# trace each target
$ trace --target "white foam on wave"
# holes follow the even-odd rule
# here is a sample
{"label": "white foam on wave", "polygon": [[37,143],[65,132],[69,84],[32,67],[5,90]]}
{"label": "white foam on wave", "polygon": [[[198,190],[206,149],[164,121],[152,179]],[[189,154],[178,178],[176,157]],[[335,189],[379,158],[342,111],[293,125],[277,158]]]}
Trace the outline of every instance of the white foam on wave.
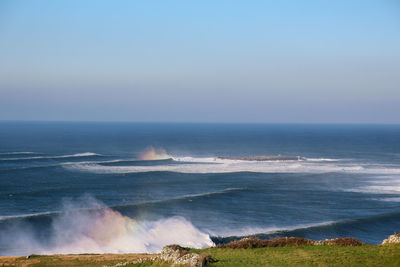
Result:
{"label": "white foam on wave", "polygon": [[387,202],[400,202],[400,197],[389,197],[387,198],[380,198],[375,200],[377,200]]}
{"label": "white foam on wave", "polygon": [[17,158],[6,158],[0,159],[0,161],[11,161],[26,160],[45,159],[52,159],[67,158],[84,157],[97,156],[101,156],[101,154],[94,153],[90,152],[86,152],[84,153],[79,153],[67,155],[49,156],[37,156],[33,157]]}
{"label": "white foam on wave", "polygon": [[192,157],[186,156],[188,157],[172,157],[172,158],[174,161],[183,162],[204,163],[219,163],[230,162],[239,161],[237,160],[221,159],[217,157],[206,157],[200,158]]}
{"label": "white foam on wave", "polygon": [[[231,162],[254,162],[254,160],[234,159],[225,158],[213,157],[205,157],[201,158],[197,157],[192,157],[186,156],[188,157],[171,157],[173,160],[183,162],[205,162],[209,163],[216,162],[224,163]],[[267,160],[263,162],[294,162],[303,161],[322,162],[333,162],[344,161],[348,161],[348,159],[344,159],[322,158],[301,158],[298,160]]]}
{"label": "white foam on wave", "polygon": [[59,211],[49,211],[45,212],[31,213],[26,214],[14,215],[6,215],[0,216],[0,221],[8,220],[13,219],[24,218],[40,216],[47,215],[51,215],[56,214],[61,212]]}
{"label": "white foam on wave", "polygon": [[99,173],[129,173],[152,172],[160,172],[165,171],[183,173],[219,173],[242,172],[277,173],[320,173],[335,172],[358,173],[381,174],[400,174],[400,168],[369,168],[365,166],[357,164],[338,164],[309,162],[305,161],[300,162],[272,161],[253,161],[231,160],[212,158],[204,158],[196,161],[192,158],[181,158],[177,161],[186,162],[186,164],[162,164],[147,166],[105,166],[100,164],[88,163],[78,163],[64,166],[71,169]]}
{"label": "white foam on wave", "polygon": [[77,163],[72,162],[64,167],[73,170],[83,171],[102,174],[125,173],[164,172],[191,173],[198,173],[202,174],[211,173],[227,173],[244,172],[267,173],[328,173],[332,172],[337,173],[362,174],[373,175],[375,180],[373,181],[367,179],[360,187],[341,189],[341,191],[391,194],[392,193],[400,193],[400,166],[393,164],[362,163],[352,162],[351,160],[322,158],[310,159],[303,161],[253,161],[230,159],[223,159],[215,157],[206,157],[202,158],[190,157],[171,157],[177,163],[171,164],[168,162],[161,162],[155,165],[115,166],[105,166],[100,163],[88,162]]}
{"label": "white foam on wave", "polygon": [[239,230],[223,229],[216,232],[211,233],[211,235],[223,237],[238,236],[248,236],[260,234],[273,234],[282,231],[290,231],[310,228],[311,227],[315,227],[331,225],[335,223],[337,223],[337,221],[327,221],[323,222],[306,224],[301,224],[283,227],[281,226],[259,227],[245,227]]}
{"label": "white foam on wave", "polygon": [[[387,185],[373,185],[365,186],[361,188],[358,188],[358,192],[370,193],[389,194],[399,194],[400,192],[400,180],[399,183],[395,184]],[[351,190],[353,191],[357,191],[357,189],[355,190]]]}
{"label": "white foam on wave", "polygon": [[[135,220],[105,206],[92,198],[84,198],[78,204],[74,202],[68,203],[63,212],[53,220],[51,228],[51,235],[45,244],[37,239],[29,227],[17,226],[11,231],[0,231],[1,242],[12,246],[1,253],[11,255],[42,254],[67,254],[90,253],[159,253],[164,245],[173,244],[196,248],[204,248],[214,245],[209,235],[199,230],[183,217],[173,217],[151,221],[143,221]],[[82,209],[83,205],[87,209]]]}
{"label": "white foam on wave", "polygon": [[[398,169],[383,169],[379,174],[373,177],[374,180],[370,180],[364,181],[366,182],[361,185],[353,188],[342,190],[348,192],[352,192],[380,194],[395,194],[400,195],[400,172],[398,172]],[[377,198],[374,200],[379,200],[386,201],[382,198]]]}
{"label": "white foam on wave", "polygon": [[97,156],[101,155],[96,153],[90,152],[86,152],[82,153],[78,153],[70,155],[66,155],[56,156],[60,158],[71,157],[82,157],[93,156]]}
{"label": "white foam on wave", "polygon": [[333,162],[344,161],[344,159],[340,159],[324,158],[306,158],[307,161],[320,162]]}

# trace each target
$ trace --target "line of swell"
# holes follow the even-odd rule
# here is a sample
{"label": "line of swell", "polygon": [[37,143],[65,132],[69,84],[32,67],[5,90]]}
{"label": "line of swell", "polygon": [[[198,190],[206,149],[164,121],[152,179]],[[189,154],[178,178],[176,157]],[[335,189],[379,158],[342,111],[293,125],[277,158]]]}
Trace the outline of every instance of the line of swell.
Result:
{"label": "line of swell", "polygon": [[19,155],[34,154],[40,154],[42,153],[32,152],[1,152],[0,155]]}
{"label": "line of swell", "polygon": [[16,158],[4,158],[0,159],[0,161],[16,161],[27,160],[46,159],[56,159],[67,158],[84,157],[99,156],[103,156],[100,154],[90,152],[86,152],[84,153],[79,153],[68,155],[50,156],[38,156],[34,157]]}
{"label": "line of swell", "polygon": [[[27,166],[17,167],[10,168],[0,169],[0,173],[2,171],[14,171],[23,170],[38,169],[42,169],[55,167],[59,167],[71,165],[80,164],[108,164],[124,162],[137,162],[137,160],[109,160],[105,161],[92,161],[72,162],[62,162],[54,164],[42,165]],[[100,154],[96,154],[96,155],[101,156]]]}
{"label": "line of swell", "polygon": [[[123,205],[120,205],[110,206],[110,208],[117,208],[134,206],[138,206],[150,204],[160,203],[178,200],[181,200],[193,198],[199,198],[201,197],[215,195],[220,194],[224,194],[235,191],[245,190],[247,188],[228,188],[223,190],[196,194],[189,194],[181,196],[166,199],[150,201],[141,202]],[[64,212],[62,211],[50,211],[48,212],[43,212],[31,214],[14,215],[6,216],[0,216],[0,221],[4,221],[6,220],[26,218],[51,215],[60,214]],[[87,209],[88,211],[91,209]]]}
{"label": "line of swell", "polygon": [[40,165],[27,166],[8,168],[0,169],[0,171],[14,171],[23,170],[38,169],[42,169],[49,168],[66,166],[70,165],[74,165],[78,163],[81,164],[98,164],[110,162],[111,161],[84,161],[82,162],[63,162],[54,164]]}
{"label": "line of swell", "polygon": [[223,190],[210,192],[194,194],[189,194],[181,196],[165,199],[149,201],[141,202],[130,204],[113,206],[112,208],[125,207],[134,206],[138,206],[150,204],[161,203],[172,201],[188,199],[194,198],[198,198],[208,196],[222,194],[231,193],[229,192],[237,191],[246,190],[246,188],[228,188]]}
{"label": "line of swell", "polygon": [[3,221],[15,219],[21,219],[35,217],[45,216],[50,215],[60,214],[63,212],[59,211],[50,211],[46,212],[43,212],[27,214],[17,215],[10,215],[0,216],[0,221]]}
{"label": "line of swell", "polygon": [[291,231],[307,229],[319,227],[330,226],[344,221],[327,221],[325,222],[305,224],[301,224],[292,226],[282,227],[265,227],[267,228],[259,227],[253,227],[245,228],[241,230],[229,232],[218,234],[212,233],[213,236],[217,238],[232,238],[234,237],[241,238],[249,236],[255,236],[268,235],[283,232],[289,232]]}
{"label": "line of swell", "polygon": [[[136,160],[113,160],[97,161],[93,160],[94,161],[69,162],[62,162],[54,164],[40,165],[27,166],[17,167],[10,168],[0,169],[0,173],[2,171],[14,171],[23,170],[38,169],[42,169],[55,167],[59,167],[72,165],[81,164],[108,164],[124,162],[139,162]],[[100,154],[96,154],[96,155],[101,156]]]}

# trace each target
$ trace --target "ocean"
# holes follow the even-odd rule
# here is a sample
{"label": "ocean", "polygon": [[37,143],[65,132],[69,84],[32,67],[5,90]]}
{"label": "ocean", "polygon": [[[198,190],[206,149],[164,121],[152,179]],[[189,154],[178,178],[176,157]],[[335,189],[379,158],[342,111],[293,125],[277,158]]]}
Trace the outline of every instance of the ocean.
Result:
{"label": "ocean", "polygon": [[[389,235],[400,231],[400,125],[295,124],[217,124],[159,123],[63,122],[0,122],[0,255],[25,255],[35,253],[118,253],[159,252],[164,245],[173,243],[201,248],[247,236],[255,236],[266,239],[281,236],[297,236],[315,240],[351,236],[369,244],[378,244]],[[300,157],[296,160],[253,161],[228,158],[259,155],[278,155]]]}

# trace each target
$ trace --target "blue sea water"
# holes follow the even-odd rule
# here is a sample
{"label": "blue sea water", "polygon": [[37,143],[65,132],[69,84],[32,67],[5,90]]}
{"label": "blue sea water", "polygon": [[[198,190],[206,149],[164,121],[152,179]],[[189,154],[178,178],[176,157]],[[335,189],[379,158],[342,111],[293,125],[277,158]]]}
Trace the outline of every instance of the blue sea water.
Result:
{"label": "blue sea water", "polygon": [[[261,238],[270,238],[278,236],[297,236],[318,240],[328,238],[350,236],[370,244],[378,244],[389,235],[400,230],[400,125],[283,124],[221,124],[54,122],[0,122],[0,255],[23,255],[33,253],[156,252],[165,244],[176,243],[197,247],[203,247],[244,236],[255,235]],[[279,155],[298,156],[306,160],[282,161],[254,161],[221,159],[217,157],[264,155]]]}

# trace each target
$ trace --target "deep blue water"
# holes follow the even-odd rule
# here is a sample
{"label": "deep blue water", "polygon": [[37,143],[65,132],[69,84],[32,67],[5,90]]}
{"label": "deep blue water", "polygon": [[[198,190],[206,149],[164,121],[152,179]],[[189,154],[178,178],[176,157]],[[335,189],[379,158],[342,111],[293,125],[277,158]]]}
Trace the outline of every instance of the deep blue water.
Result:
{"label": "deep blue water", "polygon": [[[262,238],[281,236],[298,236],[316,239],[351,236],[371,244],[376,244],[400,229],[400,125],[250,124],[191,124],[32,122],[0,122],[0,254],[27,254],[35,252],[48,252],[50,247],[63,247],[53,252],[76,252],[66,248],[63,239],[81,248],[80,252],[148,252],[157,250],[157,242],[149,237],[149,233],[161,239],[166,231],[183,238],[175,241],[183,244],[193,237],[191,230],[210,236],[214,242],[226,242],[233,236],[257,235]],[[111,231],[107,223],[113,223],[95,211],[110,206],[112,210],[138,222],[134,231],[120,235],[142,243],[131,247],[115,248],[110,240],[97,239],[89,230],[76,225],[86,224],[89,229],[97,227],[103,232]],[[279,155],[304,157],[308,160],[267,162],[220,160],[218,156]],[[83,245],[82,236],[100,244]],[[198,236],[199,248],[207,241]],[[59,238],[64,228],[69,237]],[[97,219],[94,221],[82,220],[82,216]],[[157,233],[154,225],[164,230]],[[151,155],[152,146],[158,155]],[[171,226],[176,218],[176,226]],[[69,219],[64,221],[65,213]]]}

